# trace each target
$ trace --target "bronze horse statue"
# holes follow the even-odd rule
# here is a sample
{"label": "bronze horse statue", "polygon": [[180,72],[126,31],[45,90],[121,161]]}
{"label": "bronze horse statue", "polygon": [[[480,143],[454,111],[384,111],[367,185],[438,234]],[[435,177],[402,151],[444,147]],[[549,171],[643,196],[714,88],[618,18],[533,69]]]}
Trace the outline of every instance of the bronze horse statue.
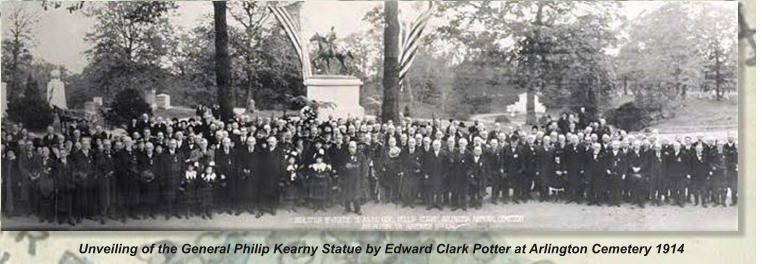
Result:
{"label": "bronze horse statue", "polygon": [[[331,60],[336,59],[341,66],[339,71],[346,74],[347,68],[347,64],[348,59],[355,59],[350,51],[339,51],[335,44],[336,39],[336,35],[332,26],[330,33],[326,36],[322,36],[317,33],[312,37],[310,38],[310,42],[316,42],[318,46],[317,56],[310,62],[317,68],[325,72],[331,72]],[[320,66],[325,64],[325,70]]]}

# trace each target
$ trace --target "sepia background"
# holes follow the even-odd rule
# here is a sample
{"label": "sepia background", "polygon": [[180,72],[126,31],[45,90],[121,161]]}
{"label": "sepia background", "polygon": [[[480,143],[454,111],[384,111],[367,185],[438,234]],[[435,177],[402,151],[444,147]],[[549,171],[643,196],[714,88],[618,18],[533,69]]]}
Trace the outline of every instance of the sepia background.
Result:
{"label": "sepia background", "polygon": [[[755,199],[754,136],[755,68],[754,61],[755,51],[751,45],[755,36],[739,32],[739,90],[740,120],[739,135],[742,143],[741,152],[741,200],[738,232],[512,232],[361,232],[315,231],[191,232],[50,232],[38,231],[16,232],[0,232],[0,263],[209,263],[259,263],[264,262],[331,263],[354,262],[377,263],[443,262],[450,263],[566,263],[609,262],[634,263],[646,260],[650,263],[705,263],[709,262],[746,263],[754,260],[754,240],[755,228],[754,217]],[[194,256],[190,255],[162,256],[157,255],[132,257],[127,255],[108,256],[104,255],[82,256],[75,252],[81,242],[100,245],[119,243],[130,245],[139,245],[157,243],[181,244],[185,243],[214,244],[236,241],[251,243],[299,243],[318,245],[323,243],[358,244],[372,243],[379,244],[404,242],[409,244],[434,243],[496,243],[510,245],[540,243],[590,245],[596,243],[616,245],[656,245],[662,243],[686,243],[685,254],[642,257],[633,255],[625,260],[621,255],[569,255],[562,257],[555,255],[433,255],[429,256],[413,255],[368,257],[364,255],[351,255],[343,256],[318,254],[314,257],[295,258],[270,255],[264,257],[254,256]],[[740,1],[739,24],[745,23],[754,29],[755,23],[755,1]]]}

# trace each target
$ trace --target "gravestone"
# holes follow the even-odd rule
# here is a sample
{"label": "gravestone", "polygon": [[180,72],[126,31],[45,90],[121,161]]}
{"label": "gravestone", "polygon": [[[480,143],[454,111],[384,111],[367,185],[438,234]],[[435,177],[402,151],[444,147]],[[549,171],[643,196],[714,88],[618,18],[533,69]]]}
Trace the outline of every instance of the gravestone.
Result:
{"label": "gravestone", "polygon": [[351,76],[327,75],[316,75],[309,78],[304,81],[305,86],[307,86],[307,99],[322,102],[329,102],[335,105],[331,108],[322,108],[318,110],[318,119],[325,120],[330,116],[334,118],[360,117],[364,117],[364,110],[360,105],[360,87],[363,83],[358,79]]}
{"label": "gravestone", "polygon": [[102,107],[103,105],[103,98],[101,97],[93,97],[93,103],[94,103],[96,107]]}
{"label": "gravestone", "polygon": [[49,104],[56,107],[63,109],[68,109],[67,104],[64,83],[60,79],[60,72],[57,70],[53,70],[51,73],[51,79],[47,86],[47,90],[46,99]]}
{"label": "gravestone", "polygon": [[256,103],[254,99],[250,99],[248,102],[246,110],[249,113],[255,113],[257,109],[256,108]]}
{"label": "gravestone", "polygon": [[[519,99],[516,103],[506,106],[506,112],[513,113],[526,113],[526,105],[528,101],[527,98],[527,93],[522,93],[518,95]],[[538,113],[546,113],[546,107],[539,101],[539,97],[537,94],[534,96],[535,112]]]}
{"label": "gravestone", "polygon": [[145,100],[146,98],[146,103],[150,106],[152,110],[155,110],[157,107],[157,99],[156,90],[152,89],[146,93]]}
{"label": "gravestone", "polygon": [[95,115],[97,112],[97,107],[95,103],[96,102],[85,102],[84,107],[85,113],[91,115]]}
{"label": "gravestone", "polygon": [[170,95],[166,94],[160,94],[156,95],[156,106],[160,109],[169,109],[171,108]]}
{"label": "gravestone", "polygon": [[1,86],[2,90],[0,92],[0,99],[2,103],[1,107],[3,107],[0,110],[1,116],[4,116],[7,108],[7,90],[6,83],[4,82],[2,82]]}

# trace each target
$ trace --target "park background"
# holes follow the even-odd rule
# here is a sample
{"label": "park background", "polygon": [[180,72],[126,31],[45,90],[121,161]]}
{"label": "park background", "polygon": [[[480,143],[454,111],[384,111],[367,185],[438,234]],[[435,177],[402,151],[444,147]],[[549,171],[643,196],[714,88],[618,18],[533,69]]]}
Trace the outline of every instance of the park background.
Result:
{"label": "park background", "polygon": [[[577,232],[573,233],[553,232],[372,232],[304,231],[297,232],[277,231],[225,232],[167,232],[159,234],[152,232],[109,233],[99,232],[0,232],[0,263],[40,262],[79,263],[125,262],[176,263],[191,261],[202,263],[215,261],[207,256],[178,256],[169,261],[143,256],[136,258],[125,256],[80,256],[74,253],[78,244],[86,240],[91,243],[110,244],[115,242],[129,244],[148,244],[161,241],[176,243],[184,243],[197,241],[211,243],[227,239],[240,240],[252,243],[270,241],[284,242],[289,241],[303,241],[310,244],[330,242],[369,242],[384,243],[404,241],[410,243],[429,241],[457,243],[462,242],[492,242],[513,244],[530,243],[542,243],[567,244],[571,242],[582,244],[602,243],[628,244],[686,243],[690,250],[684,255],[666,255],[648,258],[649,263],[678,263],[725,262],[738,263],[749,262],[754,259],[754,234],[755,182],[754,149],[750,147],[741,147],[741,183],[743,189],[738,232],[705,233],[697,232],[664,233],[610,232]],[[754,51],[745,36],[739,35],[739,86],[740,122],[739,133],[742,146],[755,146],[754,132],[755,68],[754,63],[746,63],[748,59],[753,62]],[[506,255],[502,256],[462,256],[458,259],[445,256],[382,256],[364,262],[394,261],[401,263],[414,260],[434,262],[453,262],[472,261],[502,263],[531,263],[535,261],[545,263],[602,262],[618,261],[622,263],[641,262],[646,259],[638,257],[622,261],[616,256],[598,256],[594,258],[589,256],[525,256]],[[287,259],[276,256],[269,256],[265,258],[236,256],[235,259],[215,259],[243,263],[288,261],[307,262],[311,259]],[[755,25],[755,2],[743,0],[742,19],[750,25]],[[319,255],[317,261],[357,261],[356,256],[325,256]]]}

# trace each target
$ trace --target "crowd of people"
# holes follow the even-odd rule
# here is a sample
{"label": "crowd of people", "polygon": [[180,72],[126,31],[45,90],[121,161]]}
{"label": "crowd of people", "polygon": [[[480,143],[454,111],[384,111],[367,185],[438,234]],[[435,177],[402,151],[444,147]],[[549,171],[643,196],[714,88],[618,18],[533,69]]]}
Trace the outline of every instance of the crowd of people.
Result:
{"label": "crowd of people", "polygon": [[227,121],[220,120],[218,112],[199,106],[196,116],[186,119],[168,119],[146,115],[134,119],[122,129],[110,130],[83,122],[75,122],[59,132],[52,127],[37,138],[15,123],[2,129],[2,208],[4,216],[37,216],[41,222],[77,224],[86,218],[98,221],[136,219],[212,217],[216,214],[276,214],[276,210],[303,210],[326,211],[339,205],[348,213],[361,214],[364,203],[391,203],[404,207],[455,211],[481,208],[484,203],[504,204],[534,201],[616,206],[626,202],[641,207],[650,204],[733,206],[737,203],[738,156],[735,138],[664,137],[654,130],[633,134],[606,124],[605,120],[564,113],[558,119],[544,118],[542,124],[526,129],[475,122],[469,125],[459,121],[404,119],[398,123],[359,118],[316,120],[314,112],[304,111],[300,115],[268,118],[239,115]]}

